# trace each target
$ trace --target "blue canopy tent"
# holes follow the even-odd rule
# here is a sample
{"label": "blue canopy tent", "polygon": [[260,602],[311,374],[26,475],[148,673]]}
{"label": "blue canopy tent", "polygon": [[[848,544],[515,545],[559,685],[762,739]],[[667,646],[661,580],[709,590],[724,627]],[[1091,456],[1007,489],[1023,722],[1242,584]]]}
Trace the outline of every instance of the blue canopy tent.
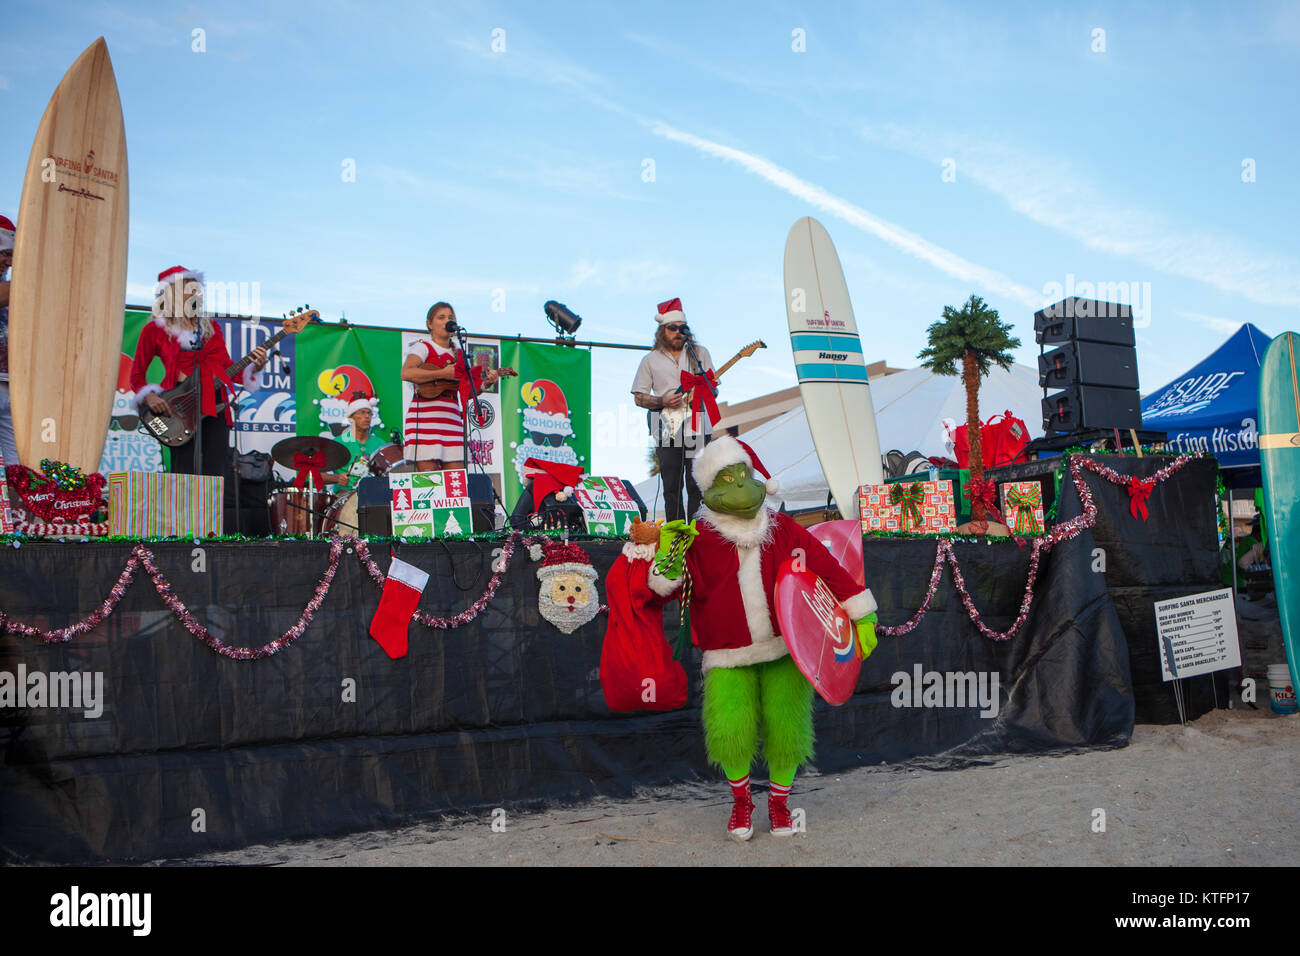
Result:
{"label": "blue canopy tent", "polygon": [[1225,343],[1185,374],[1145,397],[1141,402],[1143,427],[1167,432],[1170,449],[1178,453],[1201,451],[1214,455],[1218,461],[1226,484],[1242,487],[1258,485],[1259,461],[1257,416],[1260,361],[1272,338],[1247,322]]}

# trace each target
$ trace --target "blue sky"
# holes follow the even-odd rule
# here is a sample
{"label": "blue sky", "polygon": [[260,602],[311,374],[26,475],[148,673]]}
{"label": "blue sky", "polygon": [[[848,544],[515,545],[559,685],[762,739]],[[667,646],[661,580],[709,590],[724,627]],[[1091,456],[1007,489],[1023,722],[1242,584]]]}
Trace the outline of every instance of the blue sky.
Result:
{"label": "blue sky", "polygon": [[[35,125],[63,71],[97,35],[106,35],[123,99],[131,173],[130,301],[147,302],[157,272],[179,262],[214,280],[259,283],[262,313],[276,315],[301,302],[355,322],[418,328],[429,303],[445,297],[473,332],[547,335],[541,304],[554,297],[585,317],[582,338],[647,342],[657,301],[680,296],[688,319],[719,362],[759,336],[770,346],[726,376],[722,396],[737,401],[794,384],[782,296],[782,254],[787,229],[803,214],[819,217],[838,244],[868,358],[910,368],[943,307],[982,294],[1021,335],[1020,361],[1033,364],[1032,316],[1050,282],[1125,282],[1150,291],[1150,325],[1137,332],[1143,391],[1154,390],[1196,362],[1245,320],[1272,334],[1300,327],[1300,263],[1294,218],[1300,207],[1300,4],[688,4],[114,3],[6,1],[0,43],[0,211],[14,217]],[[642,478],[644,454],[628,392],[638,355],[604,350],[592,362],[595,405],[630,421],[624,438],[594,450],[596,471]],[[1255,182],[1242,182],[1245,159],[1254,160]]]}

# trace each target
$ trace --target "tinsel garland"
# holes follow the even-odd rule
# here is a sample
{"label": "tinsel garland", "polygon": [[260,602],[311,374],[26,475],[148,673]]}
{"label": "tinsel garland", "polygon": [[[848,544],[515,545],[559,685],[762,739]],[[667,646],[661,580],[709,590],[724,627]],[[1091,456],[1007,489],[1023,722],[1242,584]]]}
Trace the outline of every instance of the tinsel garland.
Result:
{"label": "tinsel garland", "polygon": [[[952,567],[954,585],[969,617],[983,636],[996,641],[1010,640],[1027,620],[1034,598],[1034,587],[1042,553],[1061,542],[1075,537],[1097,522],[1097,509],[1093,495],[1082,473],[1085,469],[1113,483],[1130,489],[1151,487],[1164,481],[1199,455],[1183,455],[1164,466],[1147,479],[1124,476],[1093,458],[1073,457],[1068,462],[1072,480],[1080,497],[1083,513],[1067,521],[1056,524],[1046,536],[1032,538],[1032,548],[1024,595],[1017,617],[1009,628],[1002,632],[995,632],[985,624],[964,581],[951,540],[940,540],[936,545],[936,555],[927,592],[920,607],[910,620],[900,625],[877,625],[877,632],[898,638],[915,629],[928,611],[946,562]],[[1132,514],[1138,516],[1138,495],[1148,495],[1149,491],[1140,490],[1136,493],[1130,490]]]}
{"label": "tinsel garland", "polygon": [[[382,588],[385,577],[371,556],[365,539],[330,538],[329,564],[298,621],[280,637],[257,648],[232,647],[219,640],[201,625],[175,593],[146,545],[137,542],[109,596],[95,611],[75,624],[48,631],[14,620],[0,610],[0,633],[20,634],[50,643],[63,643],[94,630],[111,614],[132,581],[138,568],[143,567],[166,606],[188,631],[218,653],[235,660],[259,660],[278,653],[302,635],[326,597],[333,580],[345,542],[352,547],[374,582]],[[913,631],[928,612],[946,562],[951,566],[955,587],[970,618],[984,637],[1003,642],[1014,636],[1027,619],[1034,597],[1034,586],[1042,553],[1093,526],[1098,518],[1094,498],[1081,472],[1086,469],[1115,484],[1131,488],[1130,478],[1091,458],[1075,457],[1069,460],[1070,472],[1082,505],[1082,514],[1054,526],[1047,535],[1033,539],[1024,597],[1017,618],[1006,631],[996,632],[985,625],[961,574],[952,539],[942,537],[936,544],[936,555],[926,596],[912,618],[899,626],[878,625],[877,631],[888,636],[901,636]],[[417,611],[412,618],[423,625],[440,629],[451,629],[471,622],[491,601],[519,543],[542,541],[543,535],[526,536],[517,531],[505,536],[501,555],[494,562],[494,573],[480,598],[459,614],[444,618]],[[1148,479],[1152,485],[1160,483],[1200,455],[1179,456]]]}

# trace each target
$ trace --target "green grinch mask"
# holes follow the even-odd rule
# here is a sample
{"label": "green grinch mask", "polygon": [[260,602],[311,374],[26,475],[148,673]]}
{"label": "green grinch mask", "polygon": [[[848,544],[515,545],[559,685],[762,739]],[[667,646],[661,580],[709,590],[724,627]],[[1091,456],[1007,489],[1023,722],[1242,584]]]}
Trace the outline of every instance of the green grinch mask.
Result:
{"label": "green grinch mask", "polygon": [[714,511],[742,518],[754,518],[761,507],[766,496],[765,482],[752,477],[751,469],[746,463],[736,463],[721,470],[710,487],[703,492],[703,500],[707,507]]}

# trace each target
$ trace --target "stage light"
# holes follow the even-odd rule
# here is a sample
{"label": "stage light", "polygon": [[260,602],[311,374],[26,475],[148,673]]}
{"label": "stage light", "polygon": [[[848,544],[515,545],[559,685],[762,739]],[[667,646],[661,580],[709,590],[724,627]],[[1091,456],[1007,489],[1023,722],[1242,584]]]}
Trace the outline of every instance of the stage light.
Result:
{"label": "stage light", "polygon": [[551,299],[544,304],[544,310],[548,320],[558,333],[571,336],[575,334],[582,322],[581,317],[572,312],[564,305]]}

